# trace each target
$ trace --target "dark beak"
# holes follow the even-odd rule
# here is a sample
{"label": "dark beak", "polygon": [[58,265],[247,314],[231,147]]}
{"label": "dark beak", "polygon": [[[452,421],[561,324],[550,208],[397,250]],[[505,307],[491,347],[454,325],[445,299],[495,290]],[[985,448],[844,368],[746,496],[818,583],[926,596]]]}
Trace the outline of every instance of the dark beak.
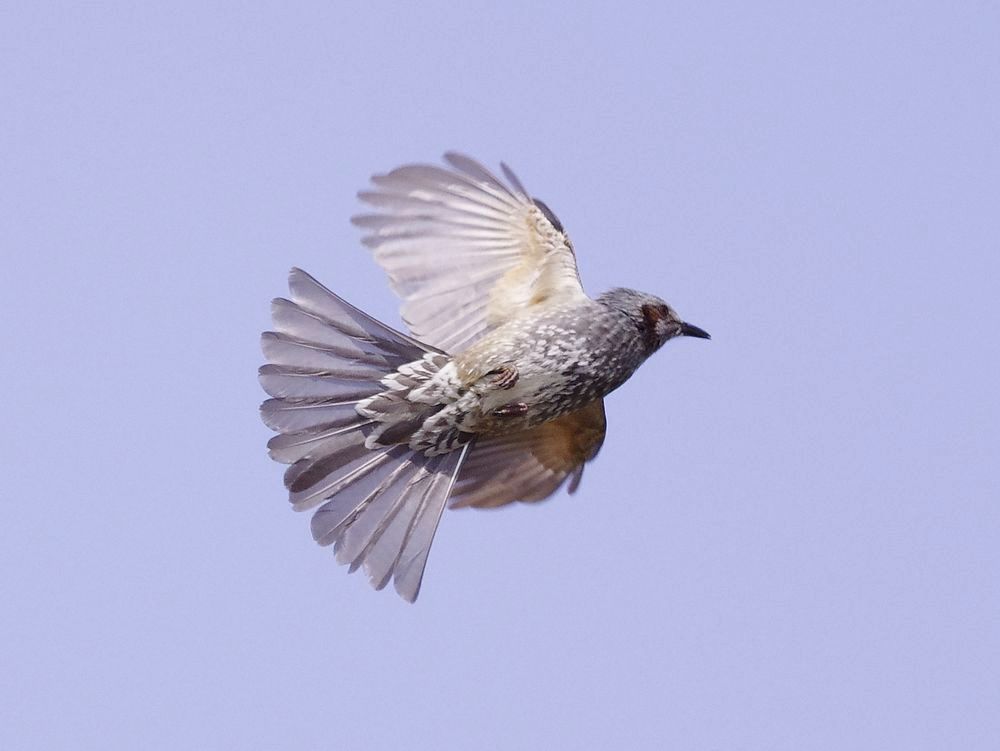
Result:
{"label": "dark beak", "polygon": [[698,327],[691,324],[682,322],[681,325],[681,334],[685,336],[706,339],[711,339],[710,334]]}

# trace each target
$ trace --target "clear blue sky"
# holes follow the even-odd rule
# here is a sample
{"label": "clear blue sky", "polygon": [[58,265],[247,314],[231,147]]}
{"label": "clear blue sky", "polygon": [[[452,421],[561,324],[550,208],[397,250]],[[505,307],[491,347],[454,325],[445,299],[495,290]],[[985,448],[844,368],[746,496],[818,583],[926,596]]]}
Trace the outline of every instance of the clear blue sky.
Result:
{"label": "clear blue sky", "polygon": [[[1000,277],[1000,14],[991,3],[696,3],[595,10],[572,4],[267,4],[17,4],[0,11],[0,288],[3,412],[0,547],[0,748],[233,749],[661,748],[751,750],[1000,748],[1000,396],[998,281]],[[348,222],[369,174],[406,162],[435,160],[447,148],[510,164],[570,229],[588,292],[625,284],[660,294],[714,340],[671,342],[608,402],[609,437],[577,494],[534,507],[446,513],[415,607],[348,574],[310,540],[307,517],[290,512],[258,413],[258,335],[293,263],[381,318],[398,325],[394,296]]]}

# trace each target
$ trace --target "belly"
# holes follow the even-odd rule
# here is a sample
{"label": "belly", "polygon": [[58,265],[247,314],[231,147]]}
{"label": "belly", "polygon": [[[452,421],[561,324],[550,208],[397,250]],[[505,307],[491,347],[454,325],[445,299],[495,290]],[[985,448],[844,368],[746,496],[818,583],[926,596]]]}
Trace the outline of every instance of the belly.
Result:
{"label": "belly", "polygon": [[[582,407],[600,396],[590,384],[578,378],[571,378],[558,371],[543,373],[529,373],[519,378],[517,383],[510,389],[489,390],[481,394],[479,399],[480,417],[477,432],[484,434],[504,433],[530,428]],[[514,405],[523,405],[527,408],[522,414],[510,415],[497,415],[498,409],[502,414]]]}

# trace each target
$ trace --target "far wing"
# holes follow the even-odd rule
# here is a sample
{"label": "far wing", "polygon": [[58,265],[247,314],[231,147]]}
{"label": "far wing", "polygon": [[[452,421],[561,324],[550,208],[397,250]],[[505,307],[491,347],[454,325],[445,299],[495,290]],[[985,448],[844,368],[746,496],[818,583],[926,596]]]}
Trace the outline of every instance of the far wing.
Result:
{"label": "far wing", "polygon": [[555,492],[570,477],[569,493],[575,492],[582,476],[584,464],[596,456],[605,438],[606,424],[603,400],[597,400],[586,407],[525,431],[478,440],[467,455],[451,494],[450,507],[495,508],[515,501],[532,502],[544,500]]}
{"label": "far wing", "polygon": [[584,295],[571,243],[558,220],[542,201],[531,198],[515,175],[503,164],[505,182],[465,155],[448,152],[444,157],[449,168],[422,164],[407,165],[371,179],[377,190],[359,192],[359,197],[379,212],[352,217],[352,222],[367,231],[363,241],[389,276],[393,288],[403,300],[402,315],[415,338],[449,352],[460,352],[491,329],[535,307],[552,304]]}

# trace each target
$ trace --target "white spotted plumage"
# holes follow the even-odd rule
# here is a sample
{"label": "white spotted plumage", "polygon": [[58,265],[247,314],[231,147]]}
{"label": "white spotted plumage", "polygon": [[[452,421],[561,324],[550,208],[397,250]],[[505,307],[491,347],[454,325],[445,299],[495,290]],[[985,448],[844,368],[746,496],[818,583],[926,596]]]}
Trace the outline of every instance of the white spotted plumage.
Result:
{"label": "white spotted plumage", "polygon": [[661,299],[621,288],[590,299],[581,286],[572,245],[557,218],[544,203],[532,197],[505,164],[503,181],[465,155],[445,154],[446,167],[411,164],[371,178],[377,189],[358,193],[376,212],[352,219],[367,232],[363,239],[403,300],[402,314],[413,336],[398,333],[350,305],[297,268],[289,275],[290,299],[273,302],[274,330],[261,337],[268,364],[261,368],[261,384],[272,397],[261,406],[263,420],[278,433],[268,444],[274,459],[290,464],[284,479],[295,509],[317,508],[312,521],[313,536],[321,545],[333,544],[339,561],[365,570],[378,589],[391,581],[406,600],[417,598],[427,557],[444,505],[488,507],[546,499],[569,480],[571,493],[578,486],[584,464],[596,456],[606,432],[602,397],[623,383],[652,352],[678,333],[707,334],[682,322]]}

